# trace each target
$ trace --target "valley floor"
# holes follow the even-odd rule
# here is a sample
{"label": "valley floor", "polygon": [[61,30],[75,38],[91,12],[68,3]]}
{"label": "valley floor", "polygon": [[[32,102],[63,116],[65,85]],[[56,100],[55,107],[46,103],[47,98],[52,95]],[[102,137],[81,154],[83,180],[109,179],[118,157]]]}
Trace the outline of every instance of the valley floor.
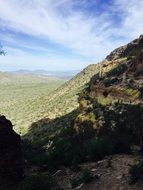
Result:
{"label": "valley floor", "polygon": [[45,113],[47,113],[48,109],[47,106],[49,102],[48,98],[51,93],[62,84],[66,81],[62,80],[52,80],[45,79],[44,81],[35,77],[36,78],[33,82],[30,77],[30,79],[25,79],[21,82],[18,78],[16,82],[12,80],[12,82],[7,84],[5,81],[3,84],[1,80],[0,85],[0,114],[5,116],[12,121],[13,124],[15,129],[19,134],[23,134],[27,132],[28,128],[31,124],[37,120],[38,120],[43,117]]}

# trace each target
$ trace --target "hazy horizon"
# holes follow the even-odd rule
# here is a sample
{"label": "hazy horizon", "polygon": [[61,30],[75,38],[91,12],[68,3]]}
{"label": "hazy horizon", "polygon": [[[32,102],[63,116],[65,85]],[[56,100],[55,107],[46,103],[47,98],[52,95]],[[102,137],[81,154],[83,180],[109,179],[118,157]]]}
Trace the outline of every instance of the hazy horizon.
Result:
{"label": "hazy horizon", "polygon": [[53,72],[57,73],[55,72],[59,73],[63,73],[68,72],[72,73],[75,72],[79,72],[83,70],[84,69],[76,70],[55,70],[41,69],[33,69],[35,68],[31,69],[26,68],[28,69],[15,69],[11,68],[13,69],[1,69],[0,71],[3,72],[16,72],[25,71],[32,72],[37,71],[50,72],[55,73]]}

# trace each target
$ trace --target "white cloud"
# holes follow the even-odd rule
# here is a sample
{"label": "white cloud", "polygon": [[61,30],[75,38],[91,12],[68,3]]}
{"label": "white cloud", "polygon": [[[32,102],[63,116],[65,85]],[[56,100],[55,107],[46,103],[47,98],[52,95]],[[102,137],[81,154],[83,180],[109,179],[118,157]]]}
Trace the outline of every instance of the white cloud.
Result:
{"label": "white cloud", "polygon": [[[97,18],[93,18],[89,17],[80,11],[76,12],[73,10],[69,3],[73,1],[68,0],[59,0],[61,1],[53,0],[55,1],[47,0],[49,1],[41,0],[42,1],[36,0],[32,0],[33,4],[26,4],[27,1],[10,0],[0,1],[0,17],[4,19],[7,27],[8,26],[15,30],[34,35],[40,36],[44,36],[55,42],[65,46],[71,48],[81,54],[90,56],[95,54],[100,48],[103,39],[106,34],[105,29],[110,25],[110,21],[106,22],[107,20],[104,15]],[[64,6],[65,12],[66,17],[63,16],[59,10],[63,9],[62,10],[62,14]],[[102,36],[100,36],[102,32]]]}
{"label": "white cloud", "polygon": [[122,25],[117,32],[121,35],[126,37],[128,39],[134,38],[139,36],[139,35],[143,33],[143,24],[142,20],[143,16],[143,0],[137,0],[139,1],[131,0],[116,0],[113,7],[114,9],[114,11],[118,11],[118,15],[119,13],[121,18],[122,16]]}
{"label": "white cloud", "polygon": [[[73,11],[73,5],[75,6],[80,4],[86,7],[88,2],[87,0],[80,1],[72,0],[29,0],[31,1],[23,0],[0,0],[0,12],[1,26],[4,27],[13,29],[14,31],[26,33],[32,36],[37,36],[38,38],[42,38],[47,39],[53,42],[70,49],[77,54],[82,56],[94,58],[95,62],[105,57],[104,56],[116,47],[120,45],[125,43],[141,34],[143,30],[143,24],[142,20],[143,16],[143,1],[130,0],[114,0],[113,6],[107,6],[105,11],[101,15],[97,14],[95,9],[94,16],[87,12],[79,9]],[[37,57],[25,55],[25,64],[30,60],[37,63]],[[52,59],[48,61],[48,64],[58,64],[59,57],[55,57],[58,55],[53,55]],[[118,15],[122,21],[121,23],[117,23],[113,25],[114,15]],[[67,58],[62,58],[60,61],[67,65],[76,61],[76,60],[67,61]],[[77,64],[80,64],[82,68],[85,64],[85,60],[84,62],[77,60]],[[18,62],[20,58],[16,57],[12,57],[13,61]],[[30,45],[34,49],[38,48]],[[41,48],[41,50],[45,51],[45,48]],[[47,62],[44,57],[44,63]],[[23,43],[23,47],[28,45],[24,44]],[[76,65],[72,65],[76,67]]]}

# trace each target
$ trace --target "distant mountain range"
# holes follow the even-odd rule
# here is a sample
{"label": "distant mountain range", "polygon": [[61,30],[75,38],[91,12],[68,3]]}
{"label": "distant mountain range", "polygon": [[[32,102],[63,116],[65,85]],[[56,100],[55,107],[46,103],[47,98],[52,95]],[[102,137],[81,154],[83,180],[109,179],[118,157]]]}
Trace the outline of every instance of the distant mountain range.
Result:
{"label": "distant mountain range", "polygon": [[69,71],[71,70],[63,71],[55,71],[39,70],[16,70],[18,71],[13,71],[9,73],[23,74],[38,75],[43,75],[41,76],[45,75],[43,76],[53,77],[65,79],[69,79],[71,78],[79,72],[79,70],[75,70]]}

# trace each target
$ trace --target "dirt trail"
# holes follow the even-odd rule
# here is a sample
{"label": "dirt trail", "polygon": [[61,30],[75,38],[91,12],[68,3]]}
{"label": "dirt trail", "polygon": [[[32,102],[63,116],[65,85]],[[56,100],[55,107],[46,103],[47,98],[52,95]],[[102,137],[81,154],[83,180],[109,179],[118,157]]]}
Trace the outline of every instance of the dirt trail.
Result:
{"label": "dirt trail", "polygon": [[[78,172],[72,172],[71,170],[67,169],[63,170],[59,172],[56,177],[61,189],[68,190],[74,189],[87,190],[143,190],[143,181],[139,181],[134,185],[129,185],[129,176],[128,171],[129,167],[135,163],[139,158],[139,156],[129,155],[115,155],[111,158],[112,157],[107,157],[107,158],[101,161],[94,163],[89,163],[83,164],[79,167],[81,167],[81,171],[77,173]],[[70,180],[73,178],[78,178],[81,174],[84,169],[91,171],[93,175],[93,176],[99,176],[97,180],[96,178],[93,181],[88,184],[79,184],[79,186],[75,188],[71,188]]]}

